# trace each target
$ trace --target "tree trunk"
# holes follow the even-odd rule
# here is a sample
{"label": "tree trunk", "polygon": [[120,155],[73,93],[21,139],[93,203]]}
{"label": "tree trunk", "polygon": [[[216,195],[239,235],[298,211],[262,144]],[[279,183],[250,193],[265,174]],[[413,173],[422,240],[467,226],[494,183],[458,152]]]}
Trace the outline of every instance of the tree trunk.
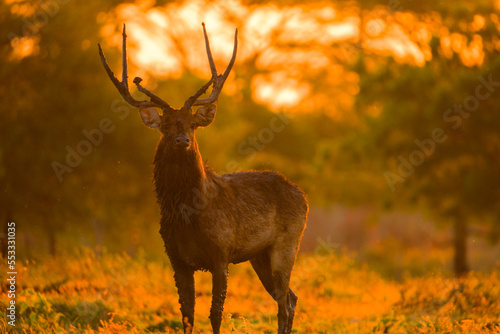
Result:
{"label": "tree trunk", "polygon": [[454,225],[454,269],[456,277],[460,277],[466,274],[469,270],[467,259],[467,238],[468,232],[467,225],[466,221],[464,217],[456,217]]}

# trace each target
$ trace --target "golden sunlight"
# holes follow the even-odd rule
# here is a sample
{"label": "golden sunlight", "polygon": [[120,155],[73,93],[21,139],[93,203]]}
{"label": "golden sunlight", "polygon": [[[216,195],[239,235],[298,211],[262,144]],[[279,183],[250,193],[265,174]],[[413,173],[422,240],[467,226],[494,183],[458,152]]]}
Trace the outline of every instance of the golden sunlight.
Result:
{"label": "golden sunlight", "polygon": [[305,82],[301,82],[295,78],[289,77],[287,72],[283,71],[271,73],[270,75],[256,75],[252,81],[252,85],[253,95],[256,100],[268,102],[271,108],[276,109],[283,107],[289,107],[297,105],[300,101],[308,95],[310,91],[310,86]]}
{"label": "golden sunlight", "polygon": [[[300,81],[290,70],[298,65],[317,71],[325,69],[331,64],[329,55],[314,46],[328,47],[336,42],[342,41],[355,37],[358,33],[357,20],[353,17],[341,17],[337,10],[331,6],[319,5],[279,7],[272,5],[246,7],[236,1],[222,9],[229,11],[241,20],[238,55],[237,62],[242,62],[255,57],[258,67],[265,71],[274,72],[279,69],[280,73],[257,77],[252,81],[253,95],[256,100],[274,108],[295,106],[310,93],[309,84]],[[152,2],[146,1],[118,6],[116,12],[117,16],[128,25],[127,33],[129,37],[129,58],[138,63],[141,68],[157,76],[170,77],[179,77],[185,69],[207,78],[209,74],[205,53],[199,51],[203,46],[203,37],[200,27],[191,22],[206,22],[215,61],[219,69],[224,68],[231,53],[234,24],[221,11],[221,7],[204,1],[192,0],[181,4],[169,4],[164,7],[153,7]],[[122,41],[119,32],[115,27],[111,32],[108,24],[100,32],[118,47]],[[298,45],[290,48],[288,44]]]}
{"label": "golden sunlight", "polygon": [[[237,64],[252,60],[260,71],[269,74],[258,74],[252,81],[253,96],[255,100],[273,108],[298,106],[314,92],[305,79],[308,73],[329,73],[329,68],[340,60],[350,62],[358,51],[391,56],[397,61],[422,66],[433,57],[428,44],[433,32],[440,31],[443,23],[435,20],[431,12],[425,21],[420,21],[410,12],[392,12],[380,9],[369,12],[363,12],[364,20],[352,8],[344,9],[339,5],[320,3],[301,5],[279,6],[275,4],[245,5],[239,0],[219,4],[202,0],[189,0],[182,3],[172,3],[155,7],[154,1],[144,0],[118,6],[115,13],[118,22],[127,22],[128,28],[130,59],[138,64],[142,70],[160,77],[180,77],[186,70],[206,79],[210,74],[205,53],[201,22],[206,23],[215,62],[219,70],[224,69],[231,55],[235,27],[239,28],[239,42]],[[478,35],[468,44],[462,35],[455,33],[441,40],[445,55],[449,57],[450,53],[457,53],[464,64],[470,66],[482,64],[482,38]],[[100,33],[113,45],[119,46],[121,42],[117,25],[107,19]],[[484,28],[485,18],[476,14],[469,27],[476,31]],[[343,45],[360,41],[361,48],[348,51]],[[335,85],[343,85],[338,79]]]}
{"label": "golden sunlight", "polygon": [[26,17],[32,16],[36,12],[36,8],[37,7],[32,4],[21,1],[11,0],[6,1],[7,5],[8,4],[12,3],[13,4],[10,9],[11,13],[11,14]]}
{"label": "golden sunlight", "polygon": [[135,22],[129,24],[128,30],[130,35],[130,45],[137,45],[136,52],[133,57],[141,66],[144,66],[149,69],[157,75],[162,76],[168,76],[179,77],[182,73],[182,64],[179,56],[173,41],[164,34],[158,33],[158,30],[149,29]]}
{"label": "golden sunlight", "polygon": [[12,39],[11,44],[13,50],[10,55],[10,60],[18,61],[24,58],[29,56],[38,54],[39,50],[38,43],[39,38],[35,37],[17,37]]}

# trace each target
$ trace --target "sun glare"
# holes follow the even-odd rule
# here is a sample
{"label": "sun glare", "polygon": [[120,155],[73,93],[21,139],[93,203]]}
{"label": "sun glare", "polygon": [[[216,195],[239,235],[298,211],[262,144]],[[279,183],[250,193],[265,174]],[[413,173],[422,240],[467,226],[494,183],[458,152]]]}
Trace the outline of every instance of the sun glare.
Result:
{"label": "sun glare", "polygon": [[150,30],[146,30],[139,24],[131,23],[129,30],[134,32],[130,34],[132,36],[133,40],[138,47],[134,56],[134,58],[141,64],[152,70],[157,75],[179,77],[182,73],[182,65],[177,54],[175,47],[169,38],[162,34],[158,34]]}
{"label": "sun glare", "polygon": [[[315,3],[300,5],[279,6],[275,4],[246,5],[237,0],[218,4],[202,0],[189,0],[182,3],[172,3],[155,7],[153,1],[145,0],[130,4],[124,4],[117,7],[116,13],[119,20],[128,24],[130,58],[144,70],[161,77],[179,77],[186,69],[204,78],[210,76],[204,48],[203,36],[199,23],[206,23],[215,62],[219,70],[224,69],[231,55],[235,25],[239,30],[239,40],[237,64],[255,60],[256,68],[268,74],[283,72],[287,75],[259,75],[253,81],[262,85],[251,85],[256,91],[252,94],[256,100],[274,108],[298,106],[310,92],[310,88],[304,77],[297,76],[296,72],[328,72],[338,58],[350,61],[356,53],[361,51],[395,57],[396,61],[422,66],[433,57],[428,43],[433,34],[442,34],[441,45],[444,56],[451,57],[455,52],[466,66],[476,66],[482,64],[484,55],[481,36],[477,34],[469,43],[463,34],[455,33],[449,34],[442,22],[431,14],[419,20],[410,12],[399,11],[395,13],[378,9],[372,12],[365,12],[367,19],[361,28],[359,14],[350,9],[343,11],[331,4]],[[121,41],[115,24],[107,23],[101,31],[104,36],[111,37],[117,47]],[[472,22],[468,23],[470,29],[477,31],[485,27],[485,17],[476,14]],[[348,52],[342,44],[360,40],[362,47]],[[334,53],[332,46],[336,46],[340,52]],[[278,77],[287,80],[277,81]]]}
{"label": "sun glare", "polygon": [[[241,22],[237,63],[256,57],[258,68],[271,73],[279,70],[283,73],[258,77],[253,81],[261,84],[253,86],[255,99],[274,108],[296,106],[310,91],[309,84],[302,82],[292,73],[283,74],[293,68],[303,66],[316,72],[326,68],[331,64],[330,57],[312,46],[317,45],[323,47],[354,37],[358,34],[357,20],[353,17],[342,17],[333,6],[318,5],[278,7],[274,5],[267,5],[247,7],[234,0],[231,5],[224,9],[242,17]],[[117,8],[117,16],[128,24],[129,54],[140,67],[156,76],[179,77],[186,68],[202,77],[209,74],[205,53],[201,52],[193,52],[193,45],[203,48],[203,37],[199,26],[193,26],[192,22],[206,22],[215,62],[218,68],[224,68],[230,56],[233,41],[234,23],[229,21],[220,7],[201,0],[190,0],[181,5],[173,3],[163,7],[153,7],[152,2],[144,1],[139,3],[122,5]],[[103,35],[114,35],[114,44],[118,46],[121,38],[115,28],[111,33],[109,26],[105,26],[102,31]],[[280,45],[289,43],[303,45],[297,48],[281,48]]]}
{"label": "sun glare", "polygon": [[252,81],[252,89],[254,93],[254,98],[259,101],[266,101],[272,109],[277,109],[284,107],[291,107],[296,105],[310,93],[310,86],[306,82],[302,82],[296,78],[289,77],[287,72],[283,71],[275,72],[269,75],[256,75]]}
{"label": "sun glare", "polygon": [[10,55],[10,60],[18,61],[24,58],[29,56],[38,54],[39,49],[38,42],[39,38],[35,37],[17,37],[11,40],[11,45],[13,50]]}

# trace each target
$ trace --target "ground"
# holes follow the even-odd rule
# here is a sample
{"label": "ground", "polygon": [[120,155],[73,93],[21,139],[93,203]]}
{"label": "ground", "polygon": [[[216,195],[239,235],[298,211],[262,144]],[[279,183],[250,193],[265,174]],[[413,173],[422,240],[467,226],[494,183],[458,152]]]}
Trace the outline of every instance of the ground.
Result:
{"label": "ground", "polygon": [[[300,333],[500,333],[500,279],[498,270],[487,273],[473,273],[460,280],[441,274],[429,274],[419,277],[407,277],[397,281],[385,278],[348,255],[325,251],[298,257],[291,285],[299,297],[293,332]],[[16,314],[15,327],[8,325],[5,312],[10,300],[6,292],[8,285],[3,278],[0,314],[0,331],[29,333],[181,333],[181,320],[172,270],[167,260],[151,259],[140,253],[133,257],[123,254],[112,254],[84,249],[77,254],[58,257],[36,262],[30,261],[17,265],[16,290]],[[267,294],[249,264],[245,263],[230,268],[229,284],[222,328],[223,333],[275,333],[277,326],[277,306]],[[210,333],[211,329],[208,317],[211,297],[211,277],[209,273],[196,273],[196,305],[195,326],[198,333]],[[8,270],[3,265],[2,274]]]}

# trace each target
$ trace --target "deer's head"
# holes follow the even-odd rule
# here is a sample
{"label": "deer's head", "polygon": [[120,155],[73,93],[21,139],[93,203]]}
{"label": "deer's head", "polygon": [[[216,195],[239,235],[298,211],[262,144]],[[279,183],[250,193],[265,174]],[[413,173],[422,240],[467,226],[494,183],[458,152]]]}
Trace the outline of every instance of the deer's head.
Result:
{"label": "deer's head", "polygon": [[[142,78],[136,77],[133,81],[139,91],[148,96],[150,100],[139,101],[132,97],[128,87],[127,61],[126,48],[126,34],[125,25],[123,26],[122,63],[122,79],[120,82],[111,70],[107,62],[100,45],[98,45],[100,57],[106,71],[111,80],[126,102],[135,107],[139,108],[139,112],[142,120],[145,125],[151,128],[159,130],[163,135],[164,140],[167,140],[169,145],[178,149],[190,149],[194,140],[194,133],[197,128],[208,126],[214,119],[216,111],[216,106],[214,103],[218,98],[225,82],[233,66],[236,57],[237,47],[237,28],[235,33],[233,54],[229,64],[223,74],[219,75],[215,66],[211,52],[209,42],[204,23],[202,24],[205,39],[206,49],[212,75],[211,79],[194,94],[185,101],[184,106],[179,109],[172,108],[169,104],[148,90],[141,86]],[[213,84],[212,94],[208,97],[203,99],[198,98]],[[202,106],[193,114],[192,106]],[[157,111],[161,108],[162,114]]]}

